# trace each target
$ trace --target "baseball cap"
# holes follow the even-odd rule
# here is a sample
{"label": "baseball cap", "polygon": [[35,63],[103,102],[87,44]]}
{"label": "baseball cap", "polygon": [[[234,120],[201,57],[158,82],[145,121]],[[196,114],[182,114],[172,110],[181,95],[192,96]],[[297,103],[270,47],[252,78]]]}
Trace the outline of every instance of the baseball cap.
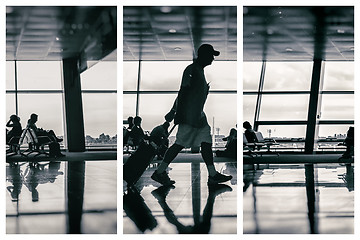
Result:
{"label": "baseball cap", "polygon": [[211,53],[214,56],[219,56],[220,54],[220,52],[215,50],[214,49],[212,45],[208,44],[203,44],[199,47],[198,52],[198,56]]}

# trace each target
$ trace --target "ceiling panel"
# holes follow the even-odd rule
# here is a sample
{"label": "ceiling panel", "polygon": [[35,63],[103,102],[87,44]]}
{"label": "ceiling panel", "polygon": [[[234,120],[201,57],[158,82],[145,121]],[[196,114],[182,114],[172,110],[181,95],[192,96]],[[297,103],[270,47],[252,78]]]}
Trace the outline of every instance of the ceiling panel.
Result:
{"label": "ceiling panel", "polygon": [[[65,58],[76,57],[88,60],[99,60],[108,55],[116,49],[117,11],[116,7],[106,6],[97,7],[93,6],[89,7],[82,6],[76,7],[38,6],[6,6],[6,60],[40,60],[44,61],[61,60]],[[116,60],[116,57],[111,60]]]}
{"label": "ceiling panel", "polygon": [[[124,45],[123,54],[124,60],[192,60],[196,55],[196,49],[203,43],[208,43],[213,45],[215,49],[217,49],[222,53],[215,59],[224,60],[236,60],[237,53],[236,49],[237,43],[236,39],[237,31],[237,11],[236,7],[222,7],[216,6],[198,7],[124,7],[123,26],[123,47]],[[148,44],[150,40],[154,44]]]}
{"label": "ceiling panel", "polygon": [[345,7],[341,6],[333,7],[289,7],[249,6],[244,8],[243,23],[243,56],[245,61],[261,61],[265,60],[270,61],[311,61],[315,58],[332,61],[354,61],[354,11],[353,7]]}

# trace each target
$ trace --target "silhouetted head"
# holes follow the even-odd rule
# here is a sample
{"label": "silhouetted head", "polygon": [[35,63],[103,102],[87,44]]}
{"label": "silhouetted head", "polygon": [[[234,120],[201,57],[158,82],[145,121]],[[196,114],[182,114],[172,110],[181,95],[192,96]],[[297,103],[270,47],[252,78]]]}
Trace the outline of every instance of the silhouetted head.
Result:
{"label": "silhouetted head", "polygon": [[11,121],[15,122],[19,122],[20,120],[20,118],[16,115],[11,115],[10,118]]}
{"label": "silhouetted head", "polygon": [[170,124],[170,123],[166,121],[167,122],[165,122],[162,124],[164,129],[168,130],[167,129],[169,128]]}
{"label": "silhouetted head", "polygon": [[133,121],[134,125],[136,126],[140,126],[141,124],[142,118],[138,116],[136,116]]}
{"label": "silhouetted head", "polygon": [[32,123],[33,121],[33,123],[37,122],[38,118],[38,115],[34,113],[32,115],[31,113],[30,119]]}
{"label": "silhouetted head", "polygon": [[252,129],[252,128],[251,124],[247,121],[246,120],[243,124],[243,127],[246,129]]}
{"label": "silhouetted head", "polygon": [[235,136],[237,134],[237,130],[233,128],[230,130],[230,134],[228,135],[232,136]]}
{"label": "silhouetted head", "polygon": [[198,58],[199,63],[204,67],[209,65],[213,62],[214,58],[214,56],[219,56],[220,54],[220,52],[215,50],[214,49],[212,45],[208,44],[202,44],[199,48],[197,52]]}
{"label": "silhouetted head", "polygon": [[134,118],[130,116],[129,116],[127,120],[130,127],[131,127],[135,124],[133,122]]}

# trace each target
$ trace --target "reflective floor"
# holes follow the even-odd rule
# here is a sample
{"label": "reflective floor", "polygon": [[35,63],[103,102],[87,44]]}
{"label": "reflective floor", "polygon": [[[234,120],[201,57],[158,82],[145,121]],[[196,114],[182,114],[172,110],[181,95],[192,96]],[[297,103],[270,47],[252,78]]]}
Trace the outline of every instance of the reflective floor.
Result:
{"label": "reflective floor", "polygon": [[244,173],[243,178],[244,182],[243,197],[243,230],[245,234],[261,233],[268,234],[282,234],[284,233],[295,234],[318,233],[323,234],[354,234],[354,167],[349,164],[343,166],[338,164],[296,164],[288,165],[262,164],[255,171],[252,165],[244,165]]}
{"label": "reflective floor", "polygon": [[66,233],[116,233],[117,226],[117,204],[116,193],[117,189],[116,170],[116,161],[86,161],[79,159],[59,162],[54,161],[33,163],[25,162],[7,164],[6,169],[6,231],[8,234],[17,233],[47,233],[52,234],[57,233],[61,234]]}
{"label": "reflective floor", "polygon": [[[124,189],[124,195],[123,230],[124,234],[142,233],[159,234],[192,233],[212,233],[237,234],[237,175],[236,162],[216,162],[215,166],[217,170],[233,176],[232,180],[209,189],[207,185],[207,180],[208,174],[205,166],[202,161],[186,162],[178,162],[187,157],[183,155],[176,162],[171,164],[168,170],[170,178],[176,181],[173,187],[160,187],[162,186],[149,178],[158,165],[153,164],[147,169],[136,185],[136,190],[130,190]],[[200,154],[195,157],[201,159]]]}

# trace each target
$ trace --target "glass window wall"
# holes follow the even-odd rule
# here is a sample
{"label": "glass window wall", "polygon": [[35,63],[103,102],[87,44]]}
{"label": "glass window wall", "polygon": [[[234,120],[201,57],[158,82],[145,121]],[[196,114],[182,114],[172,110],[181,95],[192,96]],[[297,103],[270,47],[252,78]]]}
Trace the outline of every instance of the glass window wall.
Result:
{"label": "glass window wall", "polygon": [[261,74],[262,62],[244,62],[243,65],[243,90],[246,91],[258,91],[259,86],[260,74]]}
{"label": "glass window wall", "polygon": [[[263,86],[259,111],[259,119],[256,119],[258,126],[258,130],[266,134],[270,131],[273,137],[280,138],[304,138],[306,134],[306,130],[310,93],[310,89],[312,74],[312,62],[266,62]],[[318,108],[322,112],[319,116],[318,136],[315,136],[316,139],[321,139],[327,136],[341,136],[340,132],[346,132],[349,126],[347,123],[354,121],[354,62],[324,62],[322,89],[319,89],[321,94]],[[255,109],[257,98],[256,92],[261,81],[260,76],[262,62],[244,62],[243,85],[244,92],[243,101],[243,119],[252,122],[256,114]],[[292,121],[302,121],[305,123],[296,123],[300,125],[294,125]],[[321,121],[338,121],[332,125],[326,122]],[[315,149],[320,149],[316,145]]]}
{"label": "glass window wall", "polygon": [[100,61],[79,75],[81,78],[83,108],[84,116],[84,124],[87,148],[102,147],[107,146],[116,148],[117,140],[117,80],[117,65],[116,61]]}
{"label": "glass window wall", "polygon": [[323,90],[332,91],[353,91],[354,89],[354,62],[325,62],[324,71],[324,81]]}
{"label": "glass window wall", "polygon": [[253,122],[255,114],[256,103],[257,99],[257,95],[244,95],[243,98],[243,121],[248,121],[253,124]]}
{"label": "glass window wall", "polygon": [[138,75],[139,62],[131,61],[127,62],[123,62],[123,90],[126,91],[136,91],[137,87]]}
{"label": "glass window wall", "polygon": [[266,65],[264,85],[264,91],[310,91],[310,86],[312,70],[312,62],[267,62]]}
{"label": "glass window wall", "polygon": [[354,95],[352,94],[323,94],[322,98],[321,109],[321,115],[320,119],[323,120],[353,120],[354,118]]}
{"label": "glass window wall", "polygon": [[[136,77],[138,69],[136,69],[136,74],[128,72],[124,77],[128,76],[129,79],[124,79],[123,112],[123,120],[125,120],[130,116],[135,116],[137,111],[142,120],[142,126],[144,130],[150,131],[156,126],[164,122],[164,115],[169,112],[177,96],[177,92],[180,86],[183,72],[191,62],[187,61],[141,61],[141,71],[140,92],[131,92],[136,89],[137,79]],[[221,90],[221,93],[210,92],[204,110],[207,116],[210,126],[215,122],[216,134],[221,134],[227,136],[231,128],[235,127],[236,123],[236,99],[237,83],[236,62],[232,61],[214,61],[212,65],[205,68],[204,72],[206,76],[206,80],[210,83],[210,91]],[[139,109],[136,110],[136,97],[139,93]],[[130,64],[135,62],[124,62],[124,68]],[[166,68],[166,74],[163,73]],[[171,135],[175,135],[176,132]]]}
{"label": "glass window wall", "polygon": [[[184,69],[192,62],[182,61],[154,62],[143,61],[141,64],[141,76],[140,91],[176,91],[179,89],[181,82]],[[164,70],[167,70],[165,75]]]}
{"label": "glass window wall", "polygon": [[58,93],[46,93],[38,94],[32,93],[30,94],[18,94],[18,98],[19,116],[21,120],[22,127],[25,128],[27,124],[27,121],[32,113],[36,113],[38,116],[38,121],[36,124],[38,128],[42,128],[45,130],[53,130],[57,136],[64,137],[63,113],[62,94]]}
{"label": "glass window wall", "polygon": [[[6,66],[6,88],[7,92],[6,97],[6,110],[7,118],[12,114],[16,114],[16,106],[19,112],[17,113],[21,120],[22,127],[25,128],[27,124],[27,121],[32,113],[36,113],[39,118],[37,126],[46,130],[52,129],[59,137],[64,137],[64,132],[63,111],[62,98],[61,61],[7,61]],[[18,91],[15,91],[15,81],[17,80]],[[15,73],[15,63],[17,71]],[[17,99],[17,107],[16,104],[16,97]]]}
{"label": "glass window wall", "polygon": [[116,90],[117,88],[116,82],[117,70],[117,63],[114,61],[100,61],[82,73],[81,74],[81,86],[82,90]]}
{"label": "glass window wall", "polygon": [[297,95],[289,94],[284,95],[263,95],[262,98],[260,114],[260,121],[291,120],[307,120],[309,95],[307,94],[295,94]]}
{"label": "glass window wall", "polygon": [[61,80],[62,72],[61,61],[18,61],[17,66],[18,90],[62,90]]}
{"label": "glass window wall", "polygon": [[[32,113],[38,114],[39,118],[37,126],[46,130],[52,129],[59,137],[64,137],[64,114],[62,80],[62,65],[60,61],[7,61],[6,66],[6,121],[11,114],[16,114],[16,107],[18,110],[18,115],[21,119],[21,123],[24,128],[27,124],[27,121]],[[107,61],[105,62],[99,62],[86,71],[81,74],[81,84],[83,88],[83,103],[85,134],[95,134],[94,138],[99,137],[100,133],[110,134],[116,147],[116,136],[117,132],[116,127],[116,104],[117,100],[116,93],[117,89],[116,84],[116,62]],[[17,79],[18,90],[15,92],[15,79]],[[15,63],[17,71],[15,73]],[[16,96],[17,98],[17,107],[16,104]]]}
{"label": "glass window wall", "polygon": [[15,90],[15,65],[13,61],[6,61],[6,90]]}

